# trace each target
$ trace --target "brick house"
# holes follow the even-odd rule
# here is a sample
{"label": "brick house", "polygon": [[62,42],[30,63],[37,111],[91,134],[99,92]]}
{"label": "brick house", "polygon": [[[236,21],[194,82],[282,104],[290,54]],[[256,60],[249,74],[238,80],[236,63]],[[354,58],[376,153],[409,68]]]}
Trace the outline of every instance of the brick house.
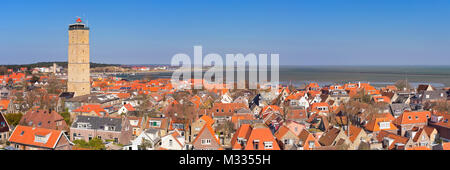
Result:
{"label": "brick house", "polygon": [[8,141],[8,140],[10,133],[11,129],[4,115],[0,111],[0,143],[4,143],[4,142]]}
{"label": "brick house", "polygon": [[274,136],[275,136],[278,143],[281,148],[283,148],[283,150],[289,150],[296,149],[296,146],[294,146],[298,143],[299,137],[286,126],[285,127],[284,125],[280,127],[277,132],[275,132]]}
{"label": "brick house", "polygon": [[56,112],[55,111],[47,110],[30,110],[22,117],[18,125],[37,127],[51,129],[58,130],[62,130],[66,132],[70,129],[69,128],[65,121],[63,117]]}
{"label": "brick house", "polygon": [[320,147],[320,143],[318,142],[318,138],[317,138],[307,130],[305,129],[303,129],[299,135],[298,150],[312,150],[316,148]]}
{"label": "brick house", "polygon": [[321,145],[322,146],[339,146],[350,145],[351,143],[351,142],[346,134],[346,131],[342,129],[339,129],[335,127],[332,127],[327,131],[319,138],[319,142]]}
{"label": "brick house", "polygon": [[63,131],[59,130],[50,129],[25,126],[18,125],[12,133],[9,139],[9,143],[17,149],[22,150],[71,150],[73,145]]}
{"label": "brick house", "polygon": [[404,136],[406,132],[407,131],[413,129],[414,127],[418,127],[421,128],[427,125],[428,121],[428,120],[431,116],[431,112],[427,111],[415,112],[411,112],[405,111],[402,115],[396,118],[393,122],[398,128],[400,130],[399,134],[402,136]]}
{"label": "brick house", "polygon": [[411,141],[410,138],[405,137],[386,131],[382,130],[376,138],[379,143],[381,143],[383,148],[387,150],[404,150],[412,147],[413,145],[412,139]]}
{"label": "brick house", "polygon": [[127,117],[119,118],[114,118],[91,116],[84,116],[78,115],[72,124],[70,131],[71,134],[70,137],[71,140],[79,140],[77,139],[88,141],[96,137],[103,140],[112,140],[116,143],[119,143],[125,145],[129,144],[133,133],[132,128],[129,121]]}
{"label": "brick house", "polygon": [[186,135],[186,139],[188,143],[193,141],[197,136],[203,127],[207,124],[211,126],[212,127],[214,123],[214,121],[210,116],[204,115],[202,116],[191,124],[188,131],[188,135]]}
{"label": "brick house", "polygon": [[359,147],[362,142],[368,142],[369,140],[367,133],[361,128],[356,126],[350,125],[349,128],[349,130],[347,134],[351,143],[350,144],[349,149],[352,150],[358,150]]}
{"label": "brick house", "polygon": [[220,146],[220,142],[213,129],[209,124],[205,124],[198,134],[194,141],[192,142],[192,146],[194,150],[217,150],[221,148]]}
{"label": "brick house", "polygon": [[429,121],[429,126],[430,126],[434,128],[438,131],[439,135],[440,138],[446,141],[450,141],[450,124],[449,120],[450,118],[450,114],[441,114],[439,115],[432,115],[432,118],[430,122]]}
{"label": "brick house", "polygon": [[280,148],[277,142],[272,134],[270,129],[264,124],[255,124],[251,127],[251,131],[247,140],[246,139],[247,142],[245,146],[245,150],[280,150]]}

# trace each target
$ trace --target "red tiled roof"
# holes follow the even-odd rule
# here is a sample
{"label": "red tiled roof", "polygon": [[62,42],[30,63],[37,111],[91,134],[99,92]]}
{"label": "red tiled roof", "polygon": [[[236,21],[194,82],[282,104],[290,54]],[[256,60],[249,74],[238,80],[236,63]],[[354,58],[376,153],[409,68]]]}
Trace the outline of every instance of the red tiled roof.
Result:
{"label": "red tiled roof", "polygon": [[130,104],[125,104],[124,107],[129,111],[135,111],[136,109]]}
{"label": "red tiled roof", "polygon": [[427,123],[429,117],[431,117],[431,112],[427,111],[417,112],[413,112],[405,111],[403,114],[398,117],[397,118],[394,122],[397,125],[411,124],[420,123]]}
{"label": "red tiled roof", "polygon": [[[253,143],[256,141],[259,141],[259,145],[257,149],[258,150],[280,150],[280,148],[273,135],[268,127],[261,127],[263,125],[259,125],[260,127],[253,127],[252,129],[246,145],[245,150],[255,150]],[[272,149],[265,149],[264,146],[264,142],[272,142]]]}
{"label": "red tiled roof", "polygon": [[102,105],[84,105],[74,110],[73,111],[73,112],[88,113],[92,112],[93,110],[97,115],[98,116],[102,116],[100,112],[104,112],[106,117],[110,115],[100,106]]}
{"label": "red tiled roof", "polygon": [[213,137],[216,142],[220,145],[220,141],[219,140],[215,135],[215,133],[211,126],[207,124],[205,124],[201,130],[199,132],[197,136],[193,142],[194,143],[199,139],[202,133],[204,133],[205,130],[209,131],[210,133]]}
{"label": "red tiled roof", "polygon": [[0,110],[7,110],[10,102],[10,100],[5,99],[1,99],[3,100],[0,100]]}
{"label": "red tiled roof", "polygon": [[[58,141],[63,134],[63,132],[59,130],[55,130],[42,128],[37,128],[26,126],[24,126],[18,125],[13,132],[10,138],[9,137],[9,142],[22,144],[36,146],[48,148],[55,148],[56,145]],[[49,135],[47,141],[43,142],[42,143],[35,140],[36,135],[44,136]]]}
{"label": "red tiled roof", "polygon": [[236,132],[233,136],[231,143],[232,149],[243,149],[244,145],[243,147],[240,143],[237,142],[238,138],[247,139],[249,138],[251,131],[252,128],[251,127],[249,124],[243,124]]}

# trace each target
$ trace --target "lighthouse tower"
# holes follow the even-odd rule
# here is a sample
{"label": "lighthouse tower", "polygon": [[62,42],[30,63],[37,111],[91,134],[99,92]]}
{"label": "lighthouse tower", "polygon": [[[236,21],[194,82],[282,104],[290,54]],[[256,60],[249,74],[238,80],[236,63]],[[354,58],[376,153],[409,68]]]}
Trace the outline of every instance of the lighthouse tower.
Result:
{"label": "lighthouse tower", "polygon": [[84,24],[79,17],[74,24],[69,25],[69,35],[68,58],[68,73],[67,92],[75,92],[74,96],[80,96],[90,94],[91,90],[90,85],[90,58],[89,35],[89,28]]}

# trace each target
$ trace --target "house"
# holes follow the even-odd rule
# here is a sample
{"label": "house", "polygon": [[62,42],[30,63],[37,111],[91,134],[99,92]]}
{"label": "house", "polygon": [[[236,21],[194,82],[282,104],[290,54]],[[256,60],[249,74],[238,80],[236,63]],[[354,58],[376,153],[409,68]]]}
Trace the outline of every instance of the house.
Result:
{"label": "house", "polygon": [[107,106],[120,104],[121,100],[117,95],[113,94],[86,94],[88,95],[79,96],[75,97],[65,100],[64,105],[65,103],[65,108],[68,108],[69,112],[74,112],[72,111],[84,105],[99,105],[102,107]]}
{"label": "house", "polygon": [[14,148],[21,150],[71,150],[73,144],[70,141],[63,131],[59,130],[50,129],[35,127],[26,126],[18,125],[14,130],[11,135],[9,141]]}
{"label": "house", "polygon": [[160,131],[160,135],[163,136],[164,136],[168,133],[170,121],[171,120],[167,117],[149,117],[145,126],[145,129],[156,129]]}
{"label": "house", "polygon": [[9,140],[8,139],[10,134],[11,128],[8,123],[3,113],[0,112],[0,143],[4,143]]}
{"label": "house", "polygon": [[6,113],[11,113],[11,111],[13,108],[12,106],[13,102],[12,102],[8,99],[0,99],[0,111]]}
{"label": "house", "polygon": [[326,116],[330,112],[330,108],[329,104],[324,102],[319,102],[321,103],[313,103],[311,106],[310,111],[311,109],[311,114],[312,114],[316,113],[320,115],[324,115]]}
{"label": "house", "polygon": [[296,144],[297,144],[299,139],[297,135],[293,132],[286,126],[281,126],[275,133],[274,135],[281,149],[282,148],[284,150],[296,150]]}
{"label": "house", "polygon": [[121,114],[119,115],[123,114],[127,115],[129,111],[130,112],[135,111],[137,110],[130,104],[125,104],[119,109],[118,114]]}
{"label": "house", "polygon": [[231,118],[236,112],[238,110],[242,108],[247,108],[247,106],[243,103],[214,103],[213,107],[210,110],[212,118],[218,123],[231,120]]}
{"label": "house", "polygon": [[104,141],[108,141],[109,140],[125,145],[129,144],[132,136],[132,128],[129,121],[127,117],[119,118],[115,118],[92,116],[86,116],[78,115],[75,119],[70,128],[70,134],[71,132],[70,139],[73,140],[83,140],[88,141],[94,138],[98,138]]}
{"label": "house", "polygon": [[143,117],[135,117],[129,116],[128,118],[130,122],[130,124],[133,129],[133,135],[135,136],[139,136],[142,131],[143,131],[144,127],[143,128],[145,120]]}
{"label": "house", "polygon": [[360,146],[360,144],[364,142],[364,143],[368,143],[369,141],[368,134],[361,128],[353,125],[349,125],[349,130],[347,134],[348,137],[351,143],[350,144],[349,149],[352,150],[358,150]]}
{"label": "house", "polygon": [[432,91],[424,91],[420,93],[419,94],[419,100],[422,102],[420,103],[433,102],[446,101],[448,96],[447,92],[443,90],[436,90]]}
{"label": "house", "polygon": [[283,124],[284,120],[283,119],[284,112],[283,111],[279,106],[275,105],[267,105],[262,109],[260,114],[259,116],[263,121],[273,132],[277,131],[279,127]]}
{"label": "house", "polygon": [[286,119],[288,120],[297,121],[299,122],[304,121],[308,118],[307,111],[307,110],[302,107],[288,107],[286,111]]}
{"label": "house", "polygon": [[430,149],[432,148],[432,145],[433,141],[431,141],[429,136],[426,131],[422,128],[414,127],[414,128],[406,132],[405,137],[407,137],[411,139],[413,143],[411,147],[426,147]]}
{"label": "house", "polygon": [[251,124],[243,124],[238,128],[236,132],[233,136],[231,140],[231,146],[232,150],[243,150],[245,147],[247,142],[247,138],[248,140],[252,129]]}
{"label": "house", "polygon": [[429,121],[429,126],[433,127],[434,128],[438,131],[439,135],[439,137],[445,141],[450,141],[450,124],[449,120],[450,118],[450,114],[441,114],[437,115],[433,114],[430,123]]}
{"label": "house", "polygon": [[417,93],[421,93],[425,91],[433,91],[436,89],[430,85],[426,85],[422,84],[420,85],[419,85],[417,89]]}
{"label": "house", "polygon": [[383,148],[387,150],[404,150],[412,147],[413,146],[413,142],[409,138],[405,137],[386,131],[382,130],[376,138],[379,143],[381,143]]}
{"label": "house", "polygon": [[271,131],[265,124],[255,124],[251,126],[251,131],[246,143],[245,146],[244,150],[280,150],[280,148]]}
{"label": "house", "polygon": [[85,105],[81,106],[78,108],[73,110],[72,113],[75,113],[71,115],[76,115],[93,116],[97,116],[102,117],[107,116],[105,117],[109,116],[108,112],[100,105],[96,104],[88,104],[90,105]]}
{"label": "house", "polygon": [[349,101],[350,99],[350,97],[346,90],[338,89],[340,90],[331,90],[329,94],[327,99],[324,102],[322,99],[322,103],[323,102],[329,103],[330,101],[334,101],[334,104],[338,106]]}
{"label": "house", "polygon": [[217,150],[220,148],[221,148],[220,142],[218,136],[216,136],[214,131],[212,127],[208,124],[205,124],[198,134],[197,136],[192,143],[192,149],[197,150]]}
{"label": "house", "polygon": [[373,96],[373,99],[375,103],[386,103],[390,104],[391,102],[390,98],[386,96]]}
{"label": "house", "polygon": [[184,150],[185,142],[185,137],[181,135],[180,134],[177,130],[176,130],[169,133],[165,136],[161,137],[161,143],[159,147],[159,149],[164,148],[162,149],[169,150]]}
{"label": "house", "polygon": [[204,126],[205,125],[207,124],[212,127],[214,124],[214,120],[209,116],[205,115],[201,116],[201,117],[191,124],[188,133],[189,131],[187,138],[187,142],[189,143],[196,138],[199,133]]}
{"label": "house", "polygon": [[392,115],[396,118],[398,117],[406,111],[411,111],[411,108],[409,104],[401,103],[393,103],[391,104],[390,105],[390,110]]}
{"label": "house", "polygon": [[[139,134],[135,139],[131,141],[130,145],[128,145],[124,146],[124,150],[153,150],[157,148],[160,142],[160,139],[159,130],[153,129],[149,129]],[[143,146],[144,141],[145,142],[148,144],[145,146]]]}
{"label": "house", "polygon": [[310,107],[309,106],[308,96],[306,92],[307,91],[298,91],[286,97],[285,101],[287,104],[288,105],[294,107],[302,107],[306,109]]}
{"label": "house", "polygon": [[312,129],[318,130],[323,132],[324,131],[325,131],[329,128],[329,124],[328,119],[326,116],[320,115],[316,113],[316,114],[311,115],[306,122],[309,123],[309,128]]}
{"label": "house", "polygon": [[346,134],[346,130],[342,129],[339,129],[335,127],[332,127],[326,131],[319,139],[319,144],[320,142],[321,146],[343,146],[351,144],[351,142]]}
{"label": "house", "polygon": [[221,103],[232,103],[233,102],[233,98],[231,96],[229,92],[225,93],[221,96]]}
{"label": "house", "polygon": [[432,144],[437,142],[437,139],[439,139],[439,134],[436,128],[430,126],[426,126],[422,128],[424,129],[424,130],[428,136],[429,139],[431,143]]}
{"label": "house", "polygon": [[43,128],[58,130],[61,130],[65,132],[68,132],[69,128],[65,121],[63,117],[56,112],[51,110],[31,110],[26,113],[26,114],[22,116],[21,120],[19,122],[20,125],[27,126]]}
{"label": "house", "polygon": [[298,144],[298,150],[313,150],[316,148],[320,147],[320,142],[319,144],[318,138],[317,138],[307,130],[305,129],[304,128],[298,136],[299,139]]}
{"label": "house", "polygon": [[391,132],[396,134],[398,130],[398,129],[393,122],[395,119],[391,114],[387,113],[383,114],[378,114],[372,117],[364,127],[368,132],[373,134],[375,137],[381,130]]}
{"label": "house", "polygon": [[285,126],[286,126],[297,136],[301,135],[300,134],[306,127],[305,125],[294,121],[288,121],[290,120],[286,121]]}
{"label": "house", "polygon": [[415,127],[417,127],[421,128],[427,125],[428,120],[431,116],[431,112],[427,111],[417,111],[413,112],[405,112],[400,116],[396,118],[393,122],[398,128],[400,131],[400,135],[403,136],[404,136],[406,131],[410,130]]}

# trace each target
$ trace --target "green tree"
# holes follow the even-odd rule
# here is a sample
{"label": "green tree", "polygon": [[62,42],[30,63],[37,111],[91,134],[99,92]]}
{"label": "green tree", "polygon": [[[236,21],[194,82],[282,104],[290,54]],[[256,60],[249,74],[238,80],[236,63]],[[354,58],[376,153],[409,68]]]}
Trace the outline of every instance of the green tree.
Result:
{"label": "green tree", "polygon": [[106,149],[105,145],[104,145],[102,140],[97,138],[94,138],[87,142],[83,140],[74,140],[73,142],[77,147],[90,149],[95,150],[104,150]]}
{"label": "green tree", "polygon": [[8,122],[9,125],[13,126],[17,126],[19,123],[23,115],[22,113],[8,113],[10,114],[5,114],[5,117]]}
{"label": "green tree", "polygon": [[68,109],[65,109],[65,111],[60,113],[59,113],[64,119],[66,123],[66,124],[70,126],[71,125],[70,112],[69,114]]}

